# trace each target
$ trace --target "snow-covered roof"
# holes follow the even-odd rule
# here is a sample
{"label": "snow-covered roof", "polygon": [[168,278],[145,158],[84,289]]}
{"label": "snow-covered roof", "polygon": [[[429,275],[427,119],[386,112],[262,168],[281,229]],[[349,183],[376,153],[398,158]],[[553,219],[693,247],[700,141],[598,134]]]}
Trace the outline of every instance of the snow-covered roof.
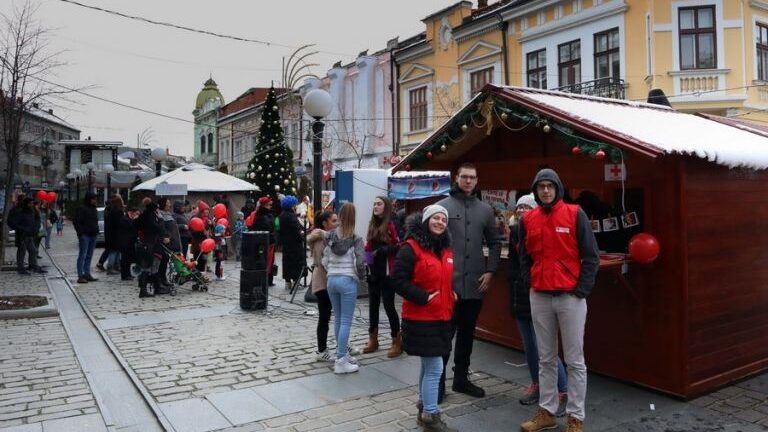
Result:
{"label": "snow-covered roof", "polygon": [[584,125],[590,126],[635,144],[653,153],[679,154],[695,156],[715,163],[733,168],[742,167],[757,169],[768,169],[768,138],[748,131],[692,114],[681,113],[668,108],[644,103],[593,97],[550,91],[536,91],[508,87],[502,89],[502,94],[515,93],[518,98],[534,100],[539,107],[544,106],[552,109]]}
{"label": "snow-covered roof", "polygon": [[202,164],[192,163],[142,183],[133,189],[135,191],[143,190],[154,191],[157,185],[161,183],[174,184],[186,184],[188,192],[226,192],[249,191],[259,191],[258,187],[250,183],[221,172]]}
{"label": "snow-covered roof", "polygon": [[27,110],[30,114],[49,122],[63,126],[74,131],[80,132],[80,130],[66,121],[51,112],[33,106],[29,106]]}

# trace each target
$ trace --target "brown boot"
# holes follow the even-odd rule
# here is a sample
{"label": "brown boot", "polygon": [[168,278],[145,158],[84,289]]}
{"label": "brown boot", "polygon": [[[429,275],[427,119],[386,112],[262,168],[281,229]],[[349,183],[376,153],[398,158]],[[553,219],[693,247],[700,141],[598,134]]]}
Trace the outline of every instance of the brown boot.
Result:
{"label": "brown boot", "polygon": [[551,414],[543,408],[539,407],[533,419],[524,422],[521,426],[521,432],[535,432],[557,428],[557,425],[555,416]]}
{"label": "brown boot", "polygon": [[572,416],[568,416],[567,423],[567,427],[566,432],[582,432],[583,428],[583,422]]}
{"label": "brown boot", "polygon": [[378,328],[373,328],[369,333],[369,338],[367,344],[362,351],[365,355],[366,354],[374,352],[379,349],[378,334]]}
{"label": "brown boot", "polygon": [[394,338],[393,336],[392,344],[390,348],[387,353],[387,358],[394,358],[400,356],[402,353],[402,348],[401,344],[402,344],[401,334],[399,332]]}

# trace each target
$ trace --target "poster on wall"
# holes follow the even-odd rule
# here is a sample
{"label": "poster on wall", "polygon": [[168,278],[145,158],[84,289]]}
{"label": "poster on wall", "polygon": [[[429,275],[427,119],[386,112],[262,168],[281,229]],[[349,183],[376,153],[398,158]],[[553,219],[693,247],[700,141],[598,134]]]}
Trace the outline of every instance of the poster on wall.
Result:
{"label": "poster on wall", "polygon": [[393,199],[404,200],[420,199],[431,197],[448,195],[451,187],[450,172],[398,172],[389,178],[389,197]]}
{"label": "poster on wall", "polygon": [[496,218],[498,230],[505,240],[508,239],[509,231],[509,220],[513,217],[515,209],[517,190],[481,190],[481,196],[482,200],[490,205],[494,210],[494,214]]}
{"label": "poster on wall", "polygon": [[321,199],[322,207],[323,209],[327,209],[328,207],[332,205],[335,199],[335,191],[331,190],[323,190],[321,193],[322,201]]}

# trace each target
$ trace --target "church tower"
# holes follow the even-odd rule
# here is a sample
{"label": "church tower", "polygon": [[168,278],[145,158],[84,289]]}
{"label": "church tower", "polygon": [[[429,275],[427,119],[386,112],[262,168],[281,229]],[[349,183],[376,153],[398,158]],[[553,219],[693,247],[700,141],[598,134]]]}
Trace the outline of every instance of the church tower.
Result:
{"label": "church tower", "polygon": [[194,142],[193,144],[195,161],[214,167],[217,163],[218,146],[216,125],[220,109],[225,103],[216,83],[211,77],[204,84],[203,89],[198,93],[195,104],[195,108],[193,112],[194,120]]}

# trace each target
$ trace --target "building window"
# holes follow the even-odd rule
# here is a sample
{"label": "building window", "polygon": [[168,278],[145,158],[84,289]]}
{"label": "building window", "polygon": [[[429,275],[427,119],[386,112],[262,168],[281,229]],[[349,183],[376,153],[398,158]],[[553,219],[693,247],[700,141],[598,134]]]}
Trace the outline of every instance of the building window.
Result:
{"label": "building window", "polygon": [[214,152],[213,147],[213,135],[212,133],[208,133],[207,139],[208,141],[208,153],[212,153]]}
{"label": "building window", "polygon": [[206,152],[206,138],[203,134],[200,138],[200,153],[203,154]]}
{"label": "building window", "polygon": [[580,40],[575,40],[558,46],[559,87],[572,85],[581,82],[581,71]]}
{"label": "building window", "polygon": [[427,87],[421,87],[409,91],[409,106],[410,126],[409,130],[412,131],[422,130],[427,128],[427,118],[428,112],[427,97]]}
{"label": "building window", "polygon": [[477,94],[485,85],[493,81],[494,66],[490,67],[476,71],[470,73],[470,94],[473,95]]}
{"label": "building window", "polygon": [[758,33],[756,45],[758,72],[757,80],[768,81],[768,25],[758,23],[757,26]]}
{"label": "building window", "polygon": [[711,69],[716,67],[716,49],[715,10],[714,6],[679,8],[679,29],[680,69]]}
{"label": "building window", "polygon": [[528,87],[546,89],[547,87],[546,60],[546,49],[542,49],[527,54],[527,83]]}
{"label": "building window", "polygon": [[620,78],[620,55],[619,29],[613,29],[604,32],[598,33],[594,35],[595,64],[595,79],[612,78]]}

